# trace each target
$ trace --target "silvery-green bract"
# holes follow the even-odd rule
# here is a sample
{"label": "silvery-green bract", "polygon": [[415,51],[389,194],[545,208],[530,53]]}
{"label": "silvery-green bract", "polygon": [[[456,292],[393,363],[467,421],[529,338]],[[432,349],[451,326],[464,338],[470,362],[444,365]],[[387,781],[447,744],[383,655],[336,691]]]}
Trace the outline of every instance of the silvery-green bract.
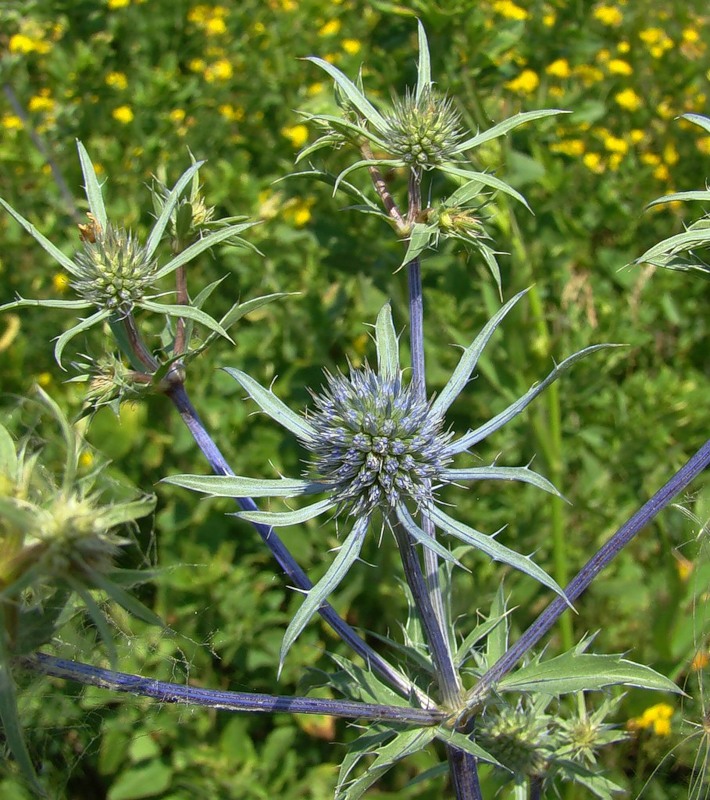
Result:
{"label": "silvery-green bract", "polygon": [[326,495],[303,508],[284,512],[240,511],[237,517],[275,527],[298,524],[325,513],[338,517],[340,526],[350,528],[328,571],[311,590],[286,631],[281,657],[358,558],[365,537],[375,517],[392,530],[398,525],[414,540],[447,561],[457,562],[449,550],[423,529],[422,518],[449,535],[529,575],[564,596],[556,582],[531,559],[504,546],[492,535],[484,534],[454,519],[437,504],[437,489],[446,484],[485,479],[522,481],[558,495],[550,482],[527,467],[488,467],[450,468],[453,457],[468,450],[522,411],[538,394],[576,360],[603,346],[590,347],[564,360],[545,379],[491,420],[457,438],[445,425],[445,413],[469,381],[484,347],[506,314],[525,293],[519,293],[496,314],[464,352],[449,382],[434,400],[419,400],[400,369],[398,342],[388,304],[381,309],[376,323],[377,373],[368,366],[350,370],[350,375],[326,375],[326,388],[314,397],[314,410],[301,414],[292,411],[271,391],[240,370],[226,368],[264,411],[295,435],[310,454],[310,466],[304,478],[266,480],[235,476],[174,475],[166,481],[215,496],[285,497]]}

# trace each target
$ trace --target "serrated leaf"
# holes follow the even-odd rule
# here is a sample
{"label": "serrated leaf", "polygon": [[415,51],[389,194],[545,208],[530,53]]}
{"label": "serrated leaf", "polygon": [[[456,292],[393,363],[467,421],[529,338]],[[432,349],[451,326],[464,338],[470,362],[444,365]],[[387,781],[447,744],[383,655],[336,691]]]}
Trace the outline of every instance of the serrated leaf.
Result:
{"label": "serrated leaf", "polygon": [[237,369],[228,367],[223,369],[242,386],[263,411],[288,430],[295,434],[301,440],[307,442],[315,442],[318,438],[317,430],[302,416],[290,410],[271,390],[267,390],[247,374]]}
{"label": "serrated leaf", "polygon": [[428,534],[418,525],[409,512],[404,503],[398,503],[395,507],[395,511],[397,518],[407,532],[415,541],[438,555],[442,559],[455,565],[463,568],[463,566],[450,551],[438,542],[436,538]]}
{"label": "serrated leaf", "polygon": [[183,191],[194,175],[204,163],[204,161],[194,163],[186,170],[166,197],[160,214],[157,219],[150,233],[145,246],[145,255],[146,259],[151,259],[157,248],[167,226],[176,205]]}
{"label": "serrated leaf", "polygon": [[489,466],[489,467],[457,469],[444,469],[441,476],[454,482],[461,480],[493,480],[516,481],[530,484],[562,499],[565,499],[549,480],[527,467],[504,467]]}
{"label": "serrated leaf", "polygon": [[502,619],[504,623],[502,626],[495,626],[486,641],[486,655],[487,667],[489,668],[499,660],[508,649],[509,639],[509,623],[507,617],[508,612],[502,583],[498,588],[491,607],[491,617],[495,619]]}
{"label": "serrated leaf", "polygon": [[308,591],[304,600],[288,626],[281,646],[279,658],[279,674],[287,654],[292,644],[308,623],[342,581],[352,565],[358,559],[364,538],[369,528],[369,517],[364,517],[357,520],[348,536],[339,549],[335,558],[323,577]]}
{"label": "serrated leaf", "polygon": [[219,323],[208,314],[201,310],[193,306],[180,304],[176,305],[156,303],[146,299],[144,299],[137,303],[137,306],[143,309],[154,313],[161,314],[176,318],[186,318],[199,323],[227,339],[229,342],[234,343],[232,339]]}
{"label": "serrated leaf", "polygon": [[503,677],[496,685],[497,691],[536,692],[556,696],[570,692],[599,690],[616,685],[630,686],[682,694],[682,690],[671,680],[647,666],[626,660],[618,655],[601,655],[581,653],[576,649],[545,661],[533,662]]}
{"label": "serrated leaf", "polygon": [[461,143],[455,148],[455,152],[462,153],[473,148],[478,146],[483,143],[499,137],[527,122],[546,117],[569,112],[558,109],[543,109],[534,111],[519,113],[495,125],[491,128]]}
{"label": "serrated leaf", "polygon": [[409,236],[407,249],[399,268],[400,269],[423,253],[429,247],[431,242],[436,239],[438,232],[436,226],[427,225],[422,223],[414,223]]}
{"label": "serrated leaf", "polygon": [[330,75],[342,91],[349,102],[355,109],[381,133],[385,132],[387,128],[385,120],[355,84],[343,73],[339,69],[323,59],[316,57],[307,57],[306,60],[311,61]]}
{"label": "serrated leaf", "polygon": [[32,307],[43,307],[78,310],[86,309],[92,307],[92,303],[81,300],[63,300],[43,299],[41,300],[31,299],[20,298],[0,306],[0,312],[17,308]]}
{"label": "serrated leaf", "polygon": [[299,524],[316,517],[334,507],[338,504],[330,498],[323,500],[300,509],[286,512],[246,511],[235,512],[233,516],[252,522],[263,524],[273,527],[279,527]]}
{"label": "serrated leaf", "polygon": [[102,508],[97,515],[100,520],[100,524],[108,528],[127,523],[146,516],[153,512],[156,506],[157,498],[153,495],[147,495],[141,499],[129,502],[117,504]]}
{"label": "serrated leaf", "polygon": [[438,508],[433,505],[424,510],[425,515],[439,528],[447,534],[452,535],[484,553],[494,560],[504,563],[528,575],[554,591],[566,600],[564,592],[554,579],[550,576],[530,558],[508,548],[501,544],[492,536],[487,535],[465,525],[450,517]]}
{"label": "serrated leaf", "polygon": [[379,312],[375,328],[376,344],[379,376],[387,380],[394,380],[400,373],[398,337],[394,328],[390,303],[386,303]]}
{"label": "serrated leaf", "polygon": [[54,350],[54,357],[60,367],[64,369],[61,362],[61,357],[64,349],[71,339],[95,325],[110,317],[110,311],[106,309],[102,309],[89,317],[82,320],[76,325],[62,334],[57,338]]}
{"label": "serrated leaf", "polygon": [[443,726],[436,728],[436,739],[472,755],[481,760],[505,769],[504,765],[500,764],[494,757],[464,734]]}
{"label": "serrated leaf", "polygon": [[300,479],[256,479],[238,476],[226,476],[179,474],[163,478],[161,482],[178,486],[217,497],[228,497],[232,498],[247,497],[293,497],[321,492],[328,488],[323,485]]}
{"label": "serrated leaf", "polygon": [[[507,625],[506,618],[510,611],[506,610],[502,616],[495,616],[493,609],[488,619],[474,628],[465,638],[458,647],[455,657],[455,663],[457,667],[461,667],[471,651],[479,642],[486,640],[486,644],[491,644],[493,639],[493,631],[497,632],[503,642],[507,642]],[[496,646],[493,653],[491,648],[488,649],[488,660],[491,665],[495,663],[505,651],[506,647],[501,648]],[[499,626],[503,628],[501,637]],[[499,586],[499,592],[503,591]],[[499,649],[500,653],[496,655]]]}
{"label": "serrated leaf", "polygon": [[613,344],[602,344],[588,347],[568,357],[553,369],[544,380],[534,386],[520,398],[511,404],[504,410],[480,427],[471,431],[444,448],[444,455],[453,455],[464,451],[486,438],[520,413],[546,388],[571,366],[591,353],[605,349],[624,346]]}
{"label": "serrated leaf", "polygon": [[104,204],[101,186],[99,182],[92,162],[86,150],[81,141],[77,140],[77,145],[82,172],[84,179],[84,187],[90,211],[94,219],[99,225],[101,229],[105,231],[108,223],[106,210]]}
{"label": "serrated leaf", "polygon": [[424,92],[430,88],[432,83],[431,76],[431,70],[429,48],[425,30],[421,20],[418,20],[418,49],[419,53],[418,62],[417,81],[415,98],[418,103]]}
{"label": "serrated leaf", "polygon": [[156,272],[153,280],[157,280],[173,272],[180,267],[194,259],[199,254],[227,240],[232,239],[230,245],[244,247],[259,252],[254,246],[237,236],[237,234],[260,223],[256,222],[247,222],[214,231],[196,241],[181,253],[174,257],[171,261]]}
{"label": "serrated leaf", "polygon": [[636,259],[634,263],[650,262],[654,259],[665,255],[687,250],[695,246],[710,243],[710,229],[700,228],[698,229],[690,229],[682,233],[668,238],[655,245],[638,258]]}
{"label": "serrated leaf", "polygon": [[446,413],[449,408],[462,391],[468,382],[488,341],[507,314],[528,290],[523,290],[506,303],[487,323],[472,343],[463,353],[451,377],[432,405],[431,412],[433,416],[443,420]]}
{"label": "serrated leaf", "polygon": [[350,685],[351,691],[346,695],[352,699],[358,699],[363,702],[394,706],[410,707],[409,703],[387,685],[381,682],[373,672],[356,664],[345,657],[331,652],[330,657],[351,679]]}
{"label": "serrated leaf", "polygon": [[63,253],[44,236],[27,220],[0,197],[0,203],[5,209],[42,247],[50,256],[73,276],[78,277],[79,271],[75,263]]}

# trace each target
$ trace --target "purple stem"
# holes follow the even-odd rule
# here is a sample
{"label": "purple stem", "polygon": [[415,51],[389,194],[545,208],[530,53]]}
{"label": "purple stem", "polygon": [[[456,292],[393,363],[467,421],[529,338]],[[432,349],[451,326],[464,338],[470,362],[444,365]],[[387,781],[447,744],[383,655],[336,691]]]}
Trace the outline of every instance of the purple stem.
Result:
{"label": "purple stem", "polygon": [[152,679],[138,675],[113,671],[74,661],[62,659],[43,653],[36,653],[18,660],[20,665],[43,674],[111,690],[152,697],[162,702],[195,705],[224,710],[258,713],[273,712],[312,714],[326,714],[331,716],[354,719],[367,719],[373,721],[390,720],[407,724],[427,726],[436,725],[446,718],[442,711],[317,698],[284,696],[206,689]]}
{"label": "purple stem", "polygon": [[[659,490],[616,532],[586,564],[565,588],[566,597],[571,601],[577,599],[590,585],[596,577],[639,532],[710,464],[710,440],[708,440],[670,480]],[[557,596],[517,641],[482,677],[466,699],[469,709],[481,703],[502,677],[510,671],[524,654],[530,650],[553,626],[568,606],[565,599]]]}
{"label": "purple stem", "polygon": [[[404,696],[415,695],[422,708],[431,708],[435,705],[431,699],[369,646],[335,611],[330,604],[324,603],[319,610],[322,617],[345,642],[374,670]],[[182,383],[176,383],[166,393],[177,409],[215,474],[231,476],[235,474],[204,427],[192,404]],[[272,528],[261,523],[251,523],[290,580],[301,590],[309,591],[313,584]],[[259,509],[252,498],[234,498],[241,509],[250,511]]]}

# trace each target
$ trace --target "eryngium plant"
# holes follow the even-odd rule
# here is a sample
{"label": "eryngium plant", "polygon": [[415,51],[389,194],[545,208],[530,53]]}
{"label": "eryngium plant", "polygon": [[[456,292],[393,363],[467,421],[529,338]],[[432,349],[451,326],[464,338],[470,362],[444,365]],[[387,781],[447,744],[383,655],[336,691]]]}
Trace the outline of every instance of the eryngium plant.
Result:
{"label": "eryngium plant", "polygon": [[301,414],[293,412],[271,391],[237,368],[225,370],[239,382],[261,409],[294,434],[310,454],[310,466],[304,478],[267,480],[239,477],[172,476],[165,481],[215,496],[292,497],[325,494],[325,498],[292,512],[240,511],[237,517],[275,527],[298,524],[327,512],[350,529],[330,568],[309,593],[286,630],[281,650],[281,664],[292,643],[359,557],[364,538],[375,520],[381,520],[400,542],[410,539],[447,561],[458,563],[454,555],[415,520],[418,515],[445,533],[497,560],[524,572],[563,596],[560,586],[530,558],[507,547],[493,535],[484,534],[448,515],[437,502],[437,491],[448,484],[491,479],[529,483],[554,494],[559,494],[548,480],[527,467],[449,467],[454,457],[467,452],[524,410],[528,404],[573,363],[606,345],[592,346],[563,360],[546,378],[489,421],[459,437],[445,426],[446,412],[466,386],[491,335],[525,292],[519,293],[498,312],[464,352],[451,378],[437,398],[422,399],[401,370],[398,342],[388,303],[380,311],[376,324],[377,372],[367,365],[359,369],[351,368],[349,376],[326,374],[326,388],[313,394],[315,409]]}

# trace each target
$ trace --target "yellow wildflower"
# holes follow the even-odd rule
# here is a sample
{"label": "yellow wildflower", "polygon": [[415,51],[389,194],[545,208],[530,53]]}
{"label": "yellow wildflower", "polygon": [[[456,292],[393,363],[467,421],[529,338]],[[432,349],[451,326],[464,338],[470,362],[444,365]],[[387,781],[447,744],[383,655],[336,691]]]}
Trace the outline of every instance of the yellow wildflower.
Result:
{"label": "yellow wildflower", "polygon": [[113,72],[108,73],[105,79],[105,83],[110,87],[120,90],[125,90],[128,84],[126,75],[122,72],[113,71]]}
{"label": "yellow wildflower", "polygon": [[617,51],[622,54],[627,54],[631,48],[629,42],[625,40],[621,40],[617,45]]}
{"label": "yellow wildflower", "polygon": [[563,79],[568,78],[571,74],[571,70],[567,59],[560,58],[557,59],[547,66],[545,72],[549,75]]}
{"label": "yellow wildflower", "polygon": [[604,73],[597,67],[589,65],[580,65],[574,68],[574,74],[579,77],[584,84],[588,86],[603,80],[604,78]]}
{"label": "yellow wildflower", "polygon": [[710,136],[706,136],[698,139],[696,145],[698,150],[705,155],[710,155]]}
{"label": "yellow wildflower", "polygon": [[266,29],[265,25],[261,22],[257,20],[252,27],[253,32],[258,35],[264,34]]}
{"label": "yellow wildflower", "polygon": [[304,145],[308,138],[308,129],[306,125],[302,124],[298,124],[296,125],[282,128],[281,134],[290,140],[294,148],[299,149]]}
{"label": "yellow wildflower", "polygon": [[36,37],[32,37],[22,33],[11,35],[8,45],[10,52],[25,55],[34,52],[41,54],[47,53],[50,49],[50,44],[43,39],[41,35]]}
{"label": "yellow wildflower", "polygon": [[207,66],[203,73],[206,81],[210,83],[214,83],[220,81],[225,81],[231,79],[233,75],[233,68],[231,63],[227,58],[222,58]]}
{"label": "yellow wildflower", "polygon": [[19,130],[23,128],[23,124],[21,118],[14,114],[6,114],[2,116],[1,124],[3,128],[7,130]]}
{"label": "yellow wildflower", "polygon": [[192,58],[188,63],[188,67],[191,71],[196,72],[203,72],[206,67],[206,63],[203,59],[199,58]]}
{"label": "yellow wildflower", "polygon": [[662,182],[667,182],[670,178],[670,173],[667,166],[665,164],[661,164],[653,170],[653,176],[658,180]]}
{"label": "yellow wildflower", "polygon": [[84,449],[79,458],[79,465],[85,468],[91,467],[94,462],[94,457],[92,453]]}
{"label": "yellow wildflower", "polygon": [[319,30],[318,33],[319,36],[324,37],[332,36],[338,34],[341,28],[341,23],[339,19],[334,19],[324,24]]}
{"label": "yellow wildflower", "polygon": [[638,144],[644,140],[645,136],[645,131],[638,129],[634,129],[630,131],[629,138],[633,144]]}
{"label": "yellow wildflower", "polygon": [[289,12],[297,9],[298,5],[296,0],[281,0],[281,4],[282,10]]}
{"label": "yellow wildflower", "polygon": [[210,36],[217,36],[226,33],[227,29],[225,21],[220,17],[215,16],[208,19],[204,26],[203,25],[206,34]]}
{"label": "yellow wildflower", "polygon": [[651,166],[658,166],[661,162],[660,156],[655,153],[649,152],[647,153],[642,153],[640,156],[640,161],[644,164]]}
{"label": "yellow wildflower", "polygon": [[615,94],[614,98],[617,104],[621,107],[632,112],[637,110],[642,104],[642,100],[633,89],[627,88]]}
{"label": "yellow wildflower", "polygon": [[350,38],[343,40],[342,45],[343,50],[350,55],[355,55],[360,51],[362,46],[359,40]]}
{"label": "yellow wildflower", "polygon": [[660,703],[646,709],[641,716],[628,720],[626,727],[630,730],[638,730],[652,728],[654,733],[659,736],[667,736],[670,732],[670,721],[673,715],[674,711],[673,707],[666,703]]}
{"label": "yellow wildflower", "polygon": [[231,104],[223,104],[218,107],[218,112],[229,122],[237,121],[238,122],[243,120],[245,115],[244,109],[238,106],[236,107]]}
{"label": "yellow wildflower", "polygon": [[620,59],[611,59],[607,64],[607,68],[610,73],[611,74],[627,76],[632,74],[633,70],[631,66],[627,61]]}
{"label": "yellow wildflower", "polygon": [[117,121],[123,124],[127,124],[133,121],[134,117],[134,113],[129,105],[122,105],[113,110],[112,117]]}
{"label": "yellow wildflower", "polygon": [[629,144],[623,139],[607,133],[603,138],[603,142],[604,146],[609,152],[618,154],[623,156],[628,152]]}
{"label": "yellow wildflower", "polygon": [[639,37],[645,44],[650,45],[657,44],[666,36],[663,30],[659,28],[647,28],[639,31]]}
{"label": "yellow wildflower", "polygon": [[659,116],[664,119],[668,120],[675,116],[675,112],[671,105],[669,100],[664,99],[657,105],[656,110]]}
{"label": "yellow wildflower", "polygon": [[528,12],[510,0],[498,0],[492,5],[493,11],[508,19],[519,21],[526,20],[529,16]]}
{"label": "yellow wildflower", "polygon": [[609,26],[617,26],[621,24],[623,20],[623,16],[620,10],[615,6],[605,5],[601,5],[594,9],[593,17],[603,24]]}
{"label": "yellow wildflower", "polygon": [[36,380],[39,385],[44,388],[48,387],[52,382],[52,377],[51,373],[47,372],[43,372],[38,374]]}
{"label": "yellow wildflower", "polygon": [[553,27],[556,21],[556,16],[555,12],[551,12],[545,13],[542,18],[543,25],[546,27]]}
{"label": "yellow wildflower", "polygon": [[317,82],[310,84],[307,88],[306,92],[308,96],[314,96],[322,93],[325,85],[321,82]]}
{"label": "yellow wildflower", "polygon": [[585,148],[584,142],[580,139],[570,139],[552,144],[550,148],[553,152],[558,152],[566,155],[575,156],[579,156],[583,155]]}
{"label": "yellow wildflower", "polygon": [[694,43],[699,42],[700,36],[697,30],[693,28],[687,27],[682,32],[682,38],[684,42]]}
{"label": "yellow wildflower", "polygon": [[530,69],[525,69],[514,79],[506,83],[505,87],[514,92],[522,94],[529,94],[535,91],[539,85],[539,77],[536,72]]}
{"label": "yellow wildflower", "polygon": [[311,208],[314,203],[313,199],[304,200],[300,199],[294,203],[287,206],[284,210],[284,214],[286,218],[292,220],[296,227],[304,227],[312,218]]}
{"label": "yellow wildflower", "polygon": [[178,124],[182,123],[184,120],[186,115],[186,111],[181,108],[177,108],[172,110],[169,114],[169,118],[173,123]]}
{"label": "yellow wildflower", "polygon": [[62,272],[58,272],[53,276],[52,281],[53,286],[55,290],[58,294],[62,294],[66,292],[70,284],[69,278],[66,274]]}
{"label": "yellow wildflower", "polygon": [[599,50],[596,56],[596,60],[600,63],[604,63],[608,62],[611,57],[610,49],[606,48],[602,48],[604,49]]}
{"label": "yellow wildflower", "polygon": [[694,656],[691,662],[691,669],[695,671],[699,671],[705,668],[710,662],[710,656],[706,650],[698,650]]}
{"label": "yellow wildflower", "polygon": [[604,168],[601,157],[599,153],[590,152],[585,154],[582,159],[582,163],[591,171],[596,173],[600,173],[604,171]]}
{"label": "yellow wildflower", "polygon": [[130,0],[108,0],[107,4],[109,9],[113,10],[126,7],[130,4]]}
{"label": "yellow wildflower", "polygon": [[672,142],[668,142],[665,146],[663,152],[663,160],[667,165],[672,166],[676,164],[679,159],[679,155],[677,150],[675,146]]}
{"label": "yellow wildflower", "polygon": [[40,93],[40,95],[31,97],[28,103],[28,110],[31,112],[49,112],[53,110],[55,106],[55,100],[45,93]]}

